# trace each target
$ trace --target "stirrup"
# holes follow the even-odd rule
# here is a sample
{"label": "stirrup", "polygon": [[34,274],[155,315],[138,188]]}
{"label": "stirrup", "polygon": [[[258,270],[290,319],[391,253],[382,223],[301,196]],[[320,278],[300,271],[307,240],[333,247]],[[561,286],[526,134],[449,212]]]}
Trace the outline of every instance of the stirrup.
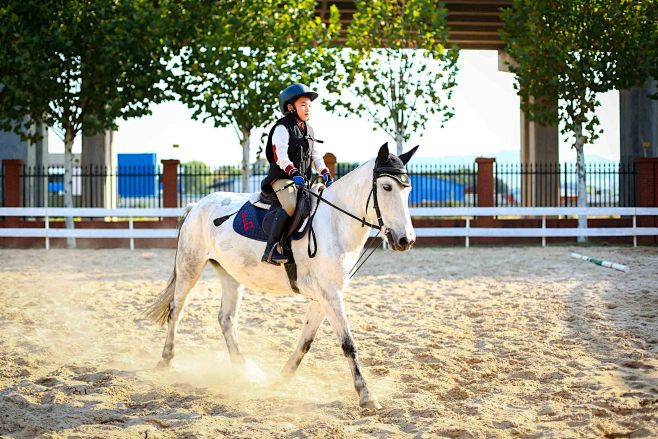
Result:
{"label": "stirrup", "polygon": [[266,262],[277,266],[288,262],[288,258],[284,255],[278,252],[277,248],[280,244],[273,244],[269,252],[265,252],[260,262]]}

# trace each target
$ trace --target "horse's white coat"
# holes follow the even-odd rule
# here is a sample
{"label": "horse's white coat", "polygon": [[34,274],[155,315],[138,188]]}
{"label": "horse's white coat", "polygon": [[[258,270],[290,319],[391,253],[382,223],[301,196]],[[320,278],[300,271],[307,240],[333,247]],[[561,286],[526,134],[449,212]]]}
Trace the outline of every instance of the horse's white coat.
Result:
{"label": "horse's white coat", "polygon": [[[237,322],[243,287],[275,294],[294,294],[283,266],[276,266],[260,262],[265,243],[243,237],[232,231],[233,216],[218,227],[213,224],[214,219],[236,212],[249,198],[251,194],[215,193],[204,198],[191,208],[181,226],[174,274],[169,286],[152,309],[163,311],[168,306],[168,333],[161,364],[167,365],[173,357],[174,336],[188,294],[208,261],[213,261],[222,282],[222,307],[219,319],[232,360],[238,363],[244,362],[237,343]],[[372,409],[381,407],[369,391],[362,375],[343,303],[343,293],[349,284],[349,271],[353,266],[367,239],[370,228],[321,202],[313,223],[317,238],[317,256],[311,259],[307,256],[308,234],[302,239],[292,242],[298,273],[297,285],[301,294],[311,300],[299,344],[284,367],[283,374],[288,377],[294,373],[311,343],[319,326],[326,317],[329,321],[349,362],[361,405]],[[383,176],[377,179],[379,205],[385,229],[390,233],[389,242],[395,250],[407,250],[414,244],[415,236],[408,209],[409,188],[400,185],[391,177]],[[377,223],[372,196],[369,201],[375,158],[338,180],[323,192],[323,198],[372,223]]]}

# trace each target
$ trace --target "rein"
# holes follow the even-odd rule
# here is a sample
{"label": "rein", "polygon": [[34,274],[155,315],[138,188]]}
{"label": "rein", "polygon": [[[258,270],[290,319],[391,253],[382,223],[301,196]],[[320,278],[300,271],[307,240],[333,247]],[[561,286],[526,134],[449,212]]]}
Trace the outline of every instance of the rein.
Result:
{"label": "rein", "polygon": [[[307,251],[309,258],[314,258],[317,253],[317,241],[313,225],[313,220],[318,209],[320,202],[324,202],[335,209],[356,220],[361,222],[362,226],[368,226],[379,231],[374,238],[377,238],[381,231],[383,224],[378,226],[365,221],[365,218],[360,218],[341,208],[323,198],[322,197],[322,192],[318,195],[305,187],[301,188],[306,192],[316,197],[318,200],[315,210],[309,219],[309,238]],[[375,239],[373,239],[368,248],[363,251],[349,272],[350,274],[350,278],[351,280],[354,276],[370,257],[378,247]],[[366,258],[361,263],[357,268],[357,266],[365,254],[369,249],[372,249]],[[311,241],[313,241],[314,250],[311,252]],[[373,192],[371,190],[367,203],[368,203]],[[381,220],[381,215],[378,215],[378,220]],[[378,206],[377,207],[377,211],[379,211]]]}
{"label": "rein", "polygon": [[[328,201],[321,196],[316,194],[306,187],[301,187],[304,191],[317,198],[318,200],[323,202],[346,215],[360,222],[362,226],[367,226],[377,230],[381,230],[383,224],[377,225],[371,223],[365,220],[365,217],[361,218],[343,209]],[[316,208],[311,218],[315,215],[315,211],[317,211],[317,205]],[[378,215],[378,220],[381,220],[381,215]],[[372,190],[368,198],[368,203],[372,192]],[[378,205],[375,210],[379,211]]]}

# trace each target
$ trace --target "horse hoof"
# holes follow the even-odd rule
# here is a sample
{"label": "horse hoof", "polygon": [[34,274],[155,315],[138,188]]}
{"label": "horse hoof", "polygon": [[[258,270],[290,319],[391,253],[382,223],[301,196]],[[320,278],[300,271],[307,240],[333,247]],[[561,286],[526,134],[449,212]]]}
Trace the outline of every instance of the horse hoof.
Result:
{"label": "horse hoof", "polygon": [[167,369],[170,367],[171,361],[169,360],[161,359],[158,363],[156,367],[156,369],[161,370]]}
{"label": "horse hoof", "polygon": [[376,399],[368,399],[370,400],[361,401],[359,406],[367,411],[375,412],[382,409],[382,407]]}

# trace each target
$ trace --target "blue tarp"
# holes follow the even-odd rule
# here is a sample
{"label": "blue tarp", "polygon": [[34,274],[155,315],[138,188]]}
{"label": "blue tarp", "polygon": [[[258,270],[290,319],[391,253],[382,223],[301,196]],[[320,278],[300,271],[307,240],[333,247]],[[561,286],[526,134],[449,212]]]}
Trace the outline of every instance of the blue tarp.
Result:
{"label": "blue tarp", "polygon": [[412,190],[410,194],[410,203],[434,202],[438,201],[445,202],[449,201],[464,202],[465,184],[459,183],[434,176],[422,175],[410,175],[412,186]]}

